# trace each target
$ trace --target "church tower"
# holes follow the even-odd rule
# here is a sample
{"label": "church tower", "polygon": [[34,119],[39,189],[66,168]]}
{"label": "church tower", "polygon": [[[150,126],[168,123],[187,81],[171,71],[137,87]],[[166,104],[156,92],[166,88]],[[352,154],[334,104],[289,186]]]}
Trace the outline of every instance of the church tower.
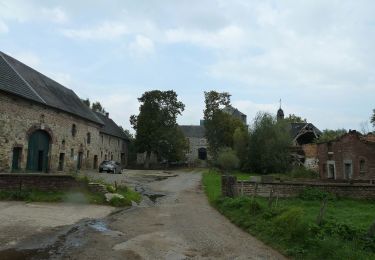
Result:
{"label": "church tower", "polygon": [[285,119],[284,118],[284,112],[281,107],[281,98],[280,100],[280,104],[279,108],[277,112],[277,121]]}

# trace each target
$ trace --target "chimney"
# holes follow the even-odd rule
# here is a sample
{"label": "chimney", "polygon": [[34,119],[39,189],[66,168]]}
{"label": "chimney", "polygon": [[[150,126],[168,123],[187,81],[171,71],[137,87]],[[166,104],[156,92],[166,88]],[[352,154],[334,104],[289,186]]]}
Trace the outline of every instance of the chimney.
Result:
{"label": "chimney", "polygon": [[109,117],[109,113],[107,112],[106,111],[105,115],[108,119]]}

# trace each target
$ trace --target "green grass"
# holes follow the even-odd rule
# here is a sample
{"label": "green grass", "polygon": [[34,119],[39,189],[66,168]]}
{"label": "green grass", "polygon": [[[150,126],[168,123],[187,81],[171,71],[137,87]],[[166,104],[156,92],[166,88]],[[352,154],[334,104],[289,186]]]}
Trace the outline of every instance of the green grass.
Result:
{"label": "green grass", "polygon": [[328,201],[327,208],[323,224],[319,227],[315,222],[320,209],[321,200],[295,198],[279,199],[277,204],[269,208],[267,199],[258,197],[253,200],[249,197],[227,198],[222,198],[220,188],[220,175],[212,171],[208,171],[203,174],[203,185],[209,201],[217,209],[234,223],[284,254],[296,259],[375,259],[375,238],[367,238],[366,231],[375,220],[375,203],[370,201],[347,199],[332,199]]}
{"label": "green grass", "polygon": [[[24,190],[20,191],[16,190],[6,191],[0,191],[0,200],[6,200],[10,201],[14,200],[18,201],[35,202],[56,202],[79,203],[84,203],[99,204],[103,205],[108,204],[103,194],[91,192],[82,186],[81,188],[69,191],[52,191],[30,190]],[[141,195],[140,194],[125,186],[120,186],[115,192],[114,187],[110,187],[114,192],[122,195],[125,198],[121,200],[115,199],[114,201],[110,201],[109,204],[117,207],[130,206],[132,201],[139,203],[141,199]]]}

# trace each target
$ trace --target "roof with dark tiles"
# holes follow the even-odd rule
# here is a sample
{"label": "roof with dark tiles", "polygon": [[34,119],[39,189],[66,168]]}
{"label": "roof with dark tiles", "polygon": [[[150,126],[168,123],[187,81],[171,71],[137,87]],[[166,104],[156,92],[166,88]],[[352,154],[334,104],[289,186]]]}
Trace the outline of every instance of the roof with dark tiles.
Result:
{"label": "roof with dark tiles", "polygon": [[201,138],[205,138],[205,130],[204,126],[196,125],[181,125],[180,128],[186,137]]}
{"label": "roof with dark tiles", "polygon": [[100,132],[105,134],[121,138],[122,139],[129,140],[129,139],[122,129],[110,118],[106,115],[101,114],[103,113],[97,112],[93,112],[104,122],[104,126],[100,129]]}
{"label": "roof with dark tiles", "polygon": [[0,51],[0,90],[43,104],[47,106],[55,108],[77,116],[95,123],[103,125],[103,123],[100,118],[85,105],[81,101],[79,97],[71,90],[26,65],[19,61]]}

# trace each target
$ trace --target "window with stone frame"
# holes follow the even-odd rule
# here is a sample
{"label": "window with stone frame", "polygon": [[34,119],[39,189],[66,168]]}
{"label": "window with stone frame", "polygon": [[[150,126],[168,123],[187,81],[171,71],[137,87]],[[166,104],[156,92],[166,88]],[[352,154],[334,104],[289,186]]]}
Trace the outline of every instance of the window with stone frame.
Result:
{"label": "window with stone frame", "polygon": [[365,159],[362,158],[361,160],[360,158],[359,165],[360,174],[365,174],[366,172],[366,163]]}
{"label": "window with stone frame", "polygon": [[70,157],[73,158],[74,158],[74,149],[72,147]]}

